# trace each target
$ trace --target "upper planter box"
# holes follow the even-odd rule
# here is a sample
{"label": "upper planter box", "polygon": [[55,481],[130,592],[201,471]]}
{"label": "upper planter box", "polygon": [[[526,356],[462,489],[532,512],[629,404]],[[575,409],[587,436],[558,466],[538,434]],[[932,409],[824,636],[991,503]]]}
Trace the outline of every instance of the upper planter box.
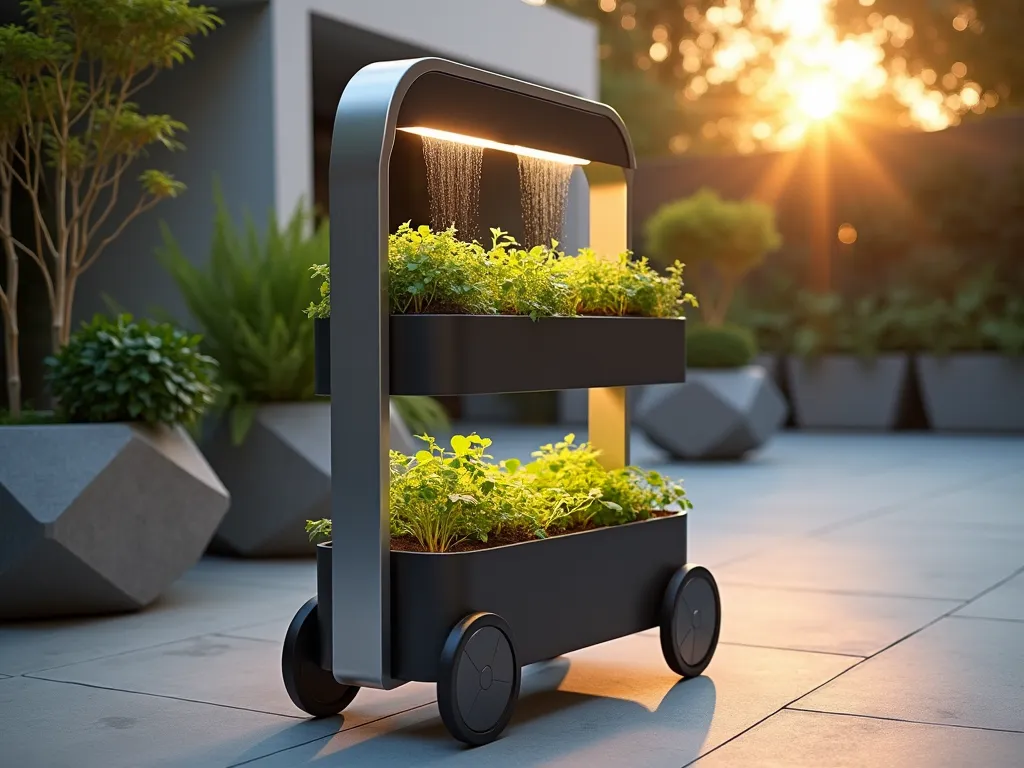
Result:
{"label": "upper planter box", "polygon": [[[432,315],[390,315],[390,394],[438,396],[637,386],[685,381],[685,320],[681,318],[597,317],[552,317],[535,320],[522,316]],[[330,395],[330,320],[319,318],[316,322],[316,394]]]}

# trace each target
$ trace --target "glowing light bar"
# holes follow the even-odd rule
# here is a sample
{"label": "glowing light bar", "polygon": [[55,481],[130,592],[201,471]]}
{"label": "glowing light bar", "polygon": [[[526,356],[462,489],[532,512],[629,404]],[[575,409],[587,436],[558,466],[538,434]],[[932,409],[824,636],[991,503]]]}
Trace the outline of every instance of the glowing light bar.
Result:
{"label": "glowing light bar", "polygon": [[512,153],[523,156],[535,158],[568,165],[586,165],[591,162],[588,160],[517,145],[510,145],[486,139],[425,127],[403,127],[398,130],[426,137],[449,141],[462,144]]}

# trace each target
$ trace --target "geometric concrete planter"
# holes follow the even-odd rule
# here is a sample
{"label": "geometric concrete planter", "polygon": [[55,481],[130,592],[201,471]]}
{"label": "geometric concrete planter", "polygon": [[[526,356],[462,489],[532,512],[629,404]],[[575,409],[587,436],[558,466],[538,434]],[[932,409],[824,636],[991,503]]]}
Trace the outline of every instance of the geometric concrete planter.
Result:
{"label": "geometric concrete planter", "polygon": [[787,407],[775,384],[762,367],[752,365],[730,370],[690,369],[687,383],[648,386],[636,410],[636,422],[652,442],[676,458],[687,459],[736,459],[762,446],[785,422]]}
{"label": "geometric concrete planter", "polygon": [[1024,432],[1024,358],[1007,357],[997,354],[975,353],[944,356],[922,355],[917,358],[916,365],[923,401],[930,425],[934,430],[991,431]]}
{"label": "geometric concrete planter", "polygon": [[0,619],[85,615],[135,610],[147,605],[198,561],[228,508],[229,495],[186,432],[180,427],[149,428],[131,423],[0,426]]}
{"label": "geometric concrete planter", "polygon": [[[330,517],[330,400],[320,399],[308,402],[258,405],[251,429],[240,446],[233,445],[227,420],[221,422],[203,442],[202,449],[211,465],[231,494],[231,506],[211,544],[210,552],[241,557],[279,557],[314,556],[315,548],[305,531],[306,521]],[[391,446],[407,454],[415,454],[414,442],[392,406],[391,415]]]}
{"label": "geometric concrete planter", "polygon": [[826,355],[812,360],[791,356],[786,359],[788,385],[797,426],[805,428],[826,428],[880,430],[893,430],[899,419],[909,377],[909,358],[905,353],[879,355],[871,360],[849,355]]}

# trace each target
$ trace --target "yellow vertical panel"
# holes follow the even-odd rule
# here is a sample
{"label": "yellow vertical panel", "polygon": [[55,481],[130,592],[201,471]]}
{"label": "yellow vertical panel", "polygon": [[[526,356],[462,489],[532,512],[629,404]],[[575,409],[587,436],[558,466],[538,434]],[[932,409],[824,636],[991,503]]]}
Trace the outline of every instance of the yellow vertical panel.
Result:
{"label": "yellow vertical panel", "polygon": [[[601,463],[609,470],[629,465],[629,422],[625,387],[610,388],[590,388],[588,399],[588,439],[593,446],[601,451]],[[623,182],[590,186],[590,246],[601,257],[612,259],[627,249],[628,220],[627,215],[627,185]]]}

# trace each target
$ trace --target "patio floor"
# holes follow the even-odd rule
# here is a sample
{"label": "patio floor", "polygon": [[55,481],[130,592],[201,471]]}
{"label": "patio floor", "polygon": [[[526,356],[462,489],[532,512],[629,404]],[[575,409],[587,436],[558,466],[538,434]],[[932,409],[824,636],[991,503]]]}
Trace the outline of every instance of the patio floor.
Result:
{"label": "patio floor", "polygon": [[[527,668],[517,712],[501,740],[471,751],[450,740],[440,723],[432,686],[414,683],[390,692],[362,691],[343,717],[310,722],[290,704],[279,678],[280,642],[291,615],[315,591],[313,562],[242,562],[205,558],[148,611],[120,618],[0,626],[0,764],[14,768],[136,768],[152,766],[282,768],[296,766],[630,766],[787,766],[1021,766],[1024,753],[1024,438],[950,437],[920,434],[838,436],[786,433],[746,464],[665,465],[660,455],[638,440],[633,461],[685,477],[692,500],[690,561],[710,566],[721,586],[724,616],[721,643],[706,676],[681,683],[665,666],[654,630]],[[558,429],[492,429],[497,456],[525,455],[534,446],[560,436]]]}

